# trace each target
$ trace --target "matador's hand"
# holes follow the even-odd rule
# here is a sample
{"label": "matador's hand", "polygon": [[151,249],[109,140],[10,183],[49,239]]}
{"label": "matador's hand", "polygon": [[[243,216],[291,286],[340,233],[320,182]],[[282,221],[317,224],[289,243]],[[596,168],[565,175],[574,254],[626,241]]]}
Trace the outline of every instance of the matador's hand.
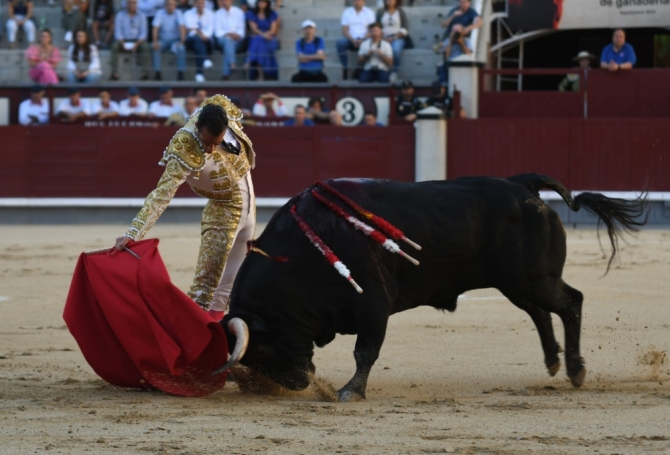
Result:
{"label": "matador's hand", "polygon": [[125,249],[126,245],[127,245],[133,241],[133,240],[128,237],[124,236],[116,239],[116,242],[114,248],[117,250],[121,251]]}

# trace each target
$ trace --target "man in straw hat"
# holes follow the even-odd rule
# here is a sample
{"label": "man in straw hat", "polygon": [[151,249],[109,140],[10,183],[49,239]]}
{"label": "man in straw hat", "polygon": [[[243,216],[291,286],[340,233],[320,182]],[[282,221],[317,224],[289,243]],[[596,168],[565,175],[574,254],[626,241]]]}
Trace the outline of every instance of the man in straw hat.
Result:
{"label": "man in straw hat", "polygon": [[580,84],[581,74],[590,68],[590,63],[595,57],[595,56],[586,51],[580,51],[573,59],[573,61],[578,63],[579,73],[568,74],[560,83],[558,87],[560,91],[580,91]]}
{"label": "man in straw hat", "polygon": [[160,164],[166,168],[155,190],[150,193],[140,211],[124,236],[117,239],[115,249],[122,250],[133,241],[141,240],[167,207],[180,185],[186,181],[196,193],[209,199],[202,214],[201,232],[201,245],[193,283],[187,295],[217,320],[222,318],[227,306],[234,279],[247,251],[247,241],[253,238],[255,226],[255,200],[250,171],[255,165],[255,155],[251,142],[241,128],[242,113],[226,96],[216,95],[206,99],[185,125],[175,135],[164,152]]}

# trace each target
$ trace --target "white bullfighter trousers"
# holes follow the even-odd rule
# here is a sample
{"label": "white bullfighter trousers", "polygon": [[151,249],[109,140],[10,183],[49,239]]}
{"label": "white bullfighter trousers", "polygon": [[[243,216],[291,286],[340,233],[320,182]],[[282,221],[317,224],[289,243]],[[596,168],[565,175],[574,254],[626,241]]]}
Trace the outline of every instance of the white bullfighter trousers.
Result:
{"label": "white bullfighter trousers", "polygon": [[242,198],[242,212],[231,250],[225,265],[221,279],[213,295],[213,299],[210,309],[216,311],[226,311],[235,278],[240,267],[247,253],[247,242],[253,239],[255,231],[256,218],[255,197],[250,171],[238,183]]}

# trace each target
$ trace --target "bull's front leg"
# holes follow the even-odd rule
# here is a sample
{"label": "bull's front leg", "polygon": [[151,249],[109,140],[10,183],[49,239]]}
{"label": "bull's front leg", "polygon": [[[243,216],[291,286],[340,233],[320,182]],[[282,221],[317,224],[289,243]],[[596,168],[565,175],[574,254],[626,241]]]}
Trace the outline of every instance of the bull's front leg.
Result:
{"label": "bull's front leg", "polygon": [[354,356],[356,363],[356,372],[352,378],[338,393],[338,398],[340,402],[360,401],[366,398],[366,390],[368,378],[373,365],[377,359],[385,336],[387,318],[384,318],[383,324],[379,323],[380,327],[372,327],[368,325],[364,328],[364,332],[359,331],[354,352]]}

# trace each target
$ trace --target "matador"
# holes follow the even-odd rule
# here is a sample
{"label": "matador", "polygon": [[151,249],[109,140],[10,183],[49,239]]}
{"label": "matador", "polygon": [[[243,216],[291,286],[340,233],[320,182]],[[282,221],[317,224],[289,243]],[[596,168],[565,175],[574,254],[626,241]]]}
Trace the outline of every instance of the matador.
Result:
{"label": "matador", "polygon": [[241,126],[242,112],[224,95],[216,95],[206,99],[183,128],[176,133],[165,150],[160,164],[166,167],[156,189],[151,192],[125,235],[117,240],[116,249],[123,249],[132,241],[142,239],[167,207],[180,185],[186,181],[195,193],[208,199],[202,215],[201,230],[201,242],[194,279],[188,295],[215,318],[220,318],[227,307],[234,279],[246,253],[247,242],[253,238],[255,227],[255,199],[250,171],[255,166],[255,154],[250,140],[243,131]]}

